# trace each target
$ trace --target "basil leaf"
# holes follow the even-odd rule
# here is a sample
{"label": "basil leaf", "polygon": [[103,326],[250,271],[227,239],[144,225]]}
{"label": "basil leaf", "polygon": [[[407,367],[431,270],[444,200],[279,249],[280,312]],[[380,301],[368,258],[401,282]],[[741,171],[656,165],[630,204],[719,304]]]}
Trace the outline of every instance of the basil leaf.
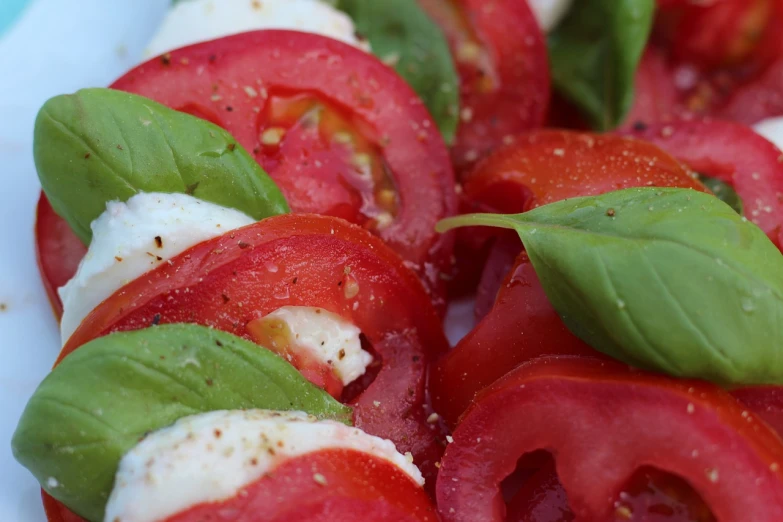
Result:
{"label": "basil leaf", "polygon": [[571,331],[599,351],[638,367],[661,371],[674,376],[700,378],[723,384],[783,384],[783,358],[779,349],[783,341],[783,257],[766,235],[720,200],[708,194],[682,189],[643,188],[618,191],[598,196],[565,200],[516,215],[478,215],[449,218],[439,225],[440,231],[464,225],[483,225],[513,228],[519,233],[549,299]]}
{"label": "basil leaf", "polygon": [[744,211],[744,206],[741,199],[732,186],[724,182],[720,179],[701,174],[697,175],[701,182],[718,198],[723,201],[735,210],[739,215],[743,215]]}
{"label": "basil leaf", "polygon": [[290,364],[270,351],[230,334],[196,325],[174,324],[109,335],[86,344],[64,359],[40,385],[28,403],[13,437],[12,445],[15,458],[33,473],[47,492],[88,520],[101,521],[120,458],[148,433],[170,425],[181,417],[214,410],[259,408],[277,410],[301,410],[320,417],[349,422],[350,410],[310,383]]}
{"label": "basil leaf", "polygon": [[47,101],[37,115],[34,134],[34,159],[42,187],[55,211],[66,220],[83,242],[89,243],[91,236],[90,223],[104,211],[109,200],[125,201],[139,192],[187,193],[204,200],[239,210],[258,220],[288,211],[287,203],[275,184],[248,153],[224,130],[206,121],[166,107],[144,97],[108,89],[84,89],[73,95],[58,96]]}
{"label": "basil leaf", "polygon": [[565,96],[575,103],[589,119],[593,127],[599,130],[609,130],[621,122],[632,105],[634,76],[652,26],[655,0],[582,0],[574,3],[566,17],[548,37],[549,58],[553,84]]}
{"label": "basil leaf", "polygon": [[333,5],[351,17],[358,32],[369,40],[374,54],[395,68],[397,72],[416,92],[426,105],[447,144],[452,144],[458,123],[459,101],[458,77],[447,41],[441,30],[428,16],[415,0],[382,0],[378,1],[356,0],[337,0]]}

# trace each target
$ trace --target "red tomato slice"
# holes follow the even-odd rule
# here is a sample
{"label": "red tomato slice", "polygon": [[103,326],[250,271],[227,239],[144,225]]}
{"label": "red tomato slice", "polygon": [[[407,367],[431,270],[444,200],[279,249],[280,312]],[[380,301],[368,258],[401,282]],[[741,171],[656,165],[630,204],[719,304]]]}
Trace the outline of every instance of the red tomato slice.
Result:
{"label": "red tomato slice", "polygon": [[388,461],[357,451],[332,449],[288,459],[256,482],[243,489],[243,493],[225,501],[196,506],[183,513],[168,518],[163,522],[201,522],[205,521],[260,522],[283,522],[290,521],[313,522],[357,522],[369,520],[383,522],[436,522],[438,518],[435,508],[426,493],[406,474]]}
{"label": "red tomato slice", "polygon": [[783,167],[781,151],[770,142],[745,125],[706,119],[702,120],[683,120],[666,123],[657,123],[628,131],[629,135],[650,141],[673,155],[699,173],[718,178],[732,186],[743,202],[746,216],[761,228],[780,249],[783,244]]}
{"label": "red tomato slice", "polygon": [[476,161],[518,133],[542,126],[546,118],[550,94],[550,82],[546,42],[537,22],[526,2],[514,0],[418,0],[443,30],[448,40],[460,78],[461,110],[461,121],[452,151],[452,159],[458,171],[464,171]]}
{"label": "red tomato slice", "polygon": [[62,314],[62,303],[56,290],[65,284],[75,273],[79,263],[86,253],[87,249],[70,229],[66,221],[56,214],[42,192],[37,205],[35,230],[36,242],[36,258],[44,287],[55,315],[59,319]]}
{"label": "red tomato slice", "polygon": [[282,190],[293,211],[342,216],[375,232],[416,269],[439,307],[445,307],[443,273],[449,272],[453,238],[435,233],[433,225],[456,210],[453,173],[446,148],[426,108],[404,80],[376,58],[342,42],[316,35],[289,31],[266,30],[240,34],[179,49],[138,66],[116,81],[111,87],[146,96],[168,106],[205,118],[227,129],[260,162]]}
{"label": "red tomato slice", "polygon": [[677,114],[687,112],[682,95],[675,85],[675,73],[669,65],[663,52],[653,46],[648,46],[643,55],[635,75],[633,103],[626,118],[623,127],[629,127],[659,120]]}
{"label": "red tomato slice", "polygon": [[[629,187],[649,185],[704,189],[678,162],[661,150],[643,143],[590,133],[556,130],[540,130],[517,136],[512,143],[502,147],[476,165],[464,179],[462,212],[485,212],[520,213],[535,207],[569,197],[586,196]],[[475,287],[480,272],[489,252],[488,241],[500,235],[497,229],[482,227],[457,232],[457,252],[473,252],[474,256],[458,258],[458,271],[468,283],[460,281],[463,287]]]}
{"label": "red tomato slice", "polygon": [[511,522],[571,522],[575,519],[569,507],[566,494],[559,481],[555,470],[554,461],[550,461],[527,480],[520,489],[508,503],[506,521]]}
{"label": "red tomato slice", "polygon": [[770,65],[759,79],[736,90],[725,106],[717,113],[718,117],[751,125],[764,119],[783,115],[783,57]]}
{"label": "red tomato slice", "polygon": [[577,520],[602,521],[623,520],[616,515],[627,514],[627,497],[619,495],[628,487],[633,501],[634,473],[649,466],[686,481],[701,497],[717,521],[774,522],[783,518],[783,475],[779,464],[783,458],[783,442],[764,424],[748,413],[731,396],[713,385],[640,372],[614,362],[585,358],[554,357],[537,359],[514,370],[483,392],[463,417],[444,456],[437,486],[438,506],[444,521],[503,522],[506,510],[500,491],[500,482],[515,469],[518,457],[541,448],[553,451],[557,472]]}
{"label": "red tomato slice", "polygon": [[[464,193],[466,200],[473,202],[475,210],[516,213],[567,198],[599,194],[624,188],[643,186],[671,186],[707,191],[684,166],[658,147],[638,140],[629,140],[615,136],[567,131],[541,130],[517,137],[514,143],[500,149],[478,164],[465,180]],[[592,349],[570,333],[548,301],[526,256],[520,257],[498,292],[499,278],[489,270],[497,271],[507,264],[510,256],[519,252],[501,251],[491,264],[479,290],[481,313],[487,308],[487,302],[497,297],[491,312],[433,368],[432,393],[436,411],[453,425],[477,392],[526,360],[545,354],[591,353]],[[483,240],[498,235],[497,231],[486,229],[466,230]],[[497,248],[510,248],[507,243]]]}
{"label": "red tomato slice", "polygon": [[252,339],[247,324],[283,306],[310,306],[322,308],[345,318],[359,328],[380,360],[380,371],[367,388],[349,402],[355,409],[355,425],[371,434],[391,439],[402,453],[411,451],[424,474],[432,480],[442,449],[437,440],[435,428],[426,422],[428,414],[424,385],[428,363],[448,348],[439,318],[420,283],[399,257],[379,239],[363,229],[336,218],[312,215],[290,214],[269,218],[199,244],[128,284],[109,297],[87,316],[63,348],[59,360],[87,341],[111,332],[144,328],[154,324],[184,322],[201,324]]}
{"label": "red tomato slice", "polygon": [[593,355],[598,353],[570,332],[548,300],[526,253],[522,252],[517,259],[516,265],[506,276],[491,312],[444,357],[435,364],[431,372],[430,391],[434,408],[449,426],[455,426],[459,417],[473,401],[477,393],[523,362],[545,355]]}
{"label": "red tomato slice", "polygon": [[739,402],[745,406],[759,418],[765,422],[783,438],[783,387],[779,386],[755,386],[732,390],[731,393]]}
{"label": "red tomato slice", "polygon": [[46,493],[45,491],[41,490],[42,500],[46,517],[48,522],[87,522],[86,520],[77,515],[72,512],[64,505]]}
{"label": "red tomato slice", "polygon": [[[438,518],[435,508],[426,493],[408,475],[386,460],[361,452],[342,449],[328,449],[286,460],[263,477],[242,489],[242,493],[224,501],[198,505],[169,518],[164,522],[202,522],[206,521],[257,522],[299,521],[304,522],[360,521],[371,520],[381,522],[436,522]],[[42,495],[48,522],[85,522],[46,493]]]}

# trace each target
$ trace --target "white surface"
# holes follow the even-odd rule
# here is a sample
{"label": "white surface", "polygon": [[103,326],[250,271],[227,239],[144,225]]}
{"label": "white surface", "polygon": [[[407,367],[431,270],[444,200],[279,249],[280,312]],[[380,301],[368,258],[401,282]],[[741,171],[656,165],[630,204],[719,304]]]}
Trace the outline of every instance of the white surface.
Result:
{"label": "white surface", "polygon": [[33,227],[35,206],[39,188],[33,164],[31,150],[33,122],[37,110],[48,97],[88,86],[105,86],[136,63],[164,12],[169,0],[34,0],[12,28],[0,38],[0,187],[0,246],[0,302],[8,307],[0,314],[0,461],[0,520],[11,522],[42,522],[44,518],[37,483],[30,474],[13,460],[10,450],[10,439],[24,405],[55,359],[59,345],[58,329],[39,281],[33,250]]}
{"label": "white surface", "polygon": [[[296,353],[306,353],[326,366],[331,366],[333,374],[346,386],[364,374],[373,357],[361,348],[360,329],[337,314],[319,308],[302,306],[284,306],[266,315],[260,321],[272,329],[277,330],[271,340],[273,347],[284,350],[288,349]],[[283,326],[287,327],[287,332],[283,330]],[[257,339],[261,345],[266,344]]]}
{"label": "white surface", "polygon": [[351,18],[342,12],[319,0],[186,0],[176,5],[166,17],[161,27],[150,44],[146,52],[153,56],[184,46],[225,36],[258,29],[287,29],[324,35],[358,47],[369,52],[369,44],[365,41],[360,41],[356,36]]}
{"label": "white surface", "polygon": [[[320,420],[301,412],[271,412],[267,410],[244,411],[216,411],[183,418],[173,425],[148,436],[122,459],[115,481],[115,486],[107,505],[104,521],[143,522],[165,519],[197,504],[220,501],[234,497],[240,489],[254,482],[287,459],[327,448],[351,449],[376,456],[397,466],[421,485],[425,481],[410,457],[402,456],[391,441],[366,434],[361,430],[334,421]],[[320,480],[314,472],[313,481]]]}
{"label": "white surface", "polygon": [[574,0],[528,0],[528,3],[543,31],[548,32],[555,28],[561,20],[565,17]]}
{"label": "white surface", "polygon": [[91,223],[92,239],[87,253],[80,264],[76,274],[59,292],[64,310],[61,322],[61,336],[63,345],[83,320],[95,307],[121,287],[200,242],[222,235],[231,230],[253,223],[254,219],[237,210],[201,200],[186,194],[142,193],[134,196],[126,202],[113,201],[108,203],[105,211]]}
{"label": "white surface", "polygon": [[753,129],[758,133],[770,141],[777,147],[783,151],[783,117],[774,117],[765,119],[753,125]]}

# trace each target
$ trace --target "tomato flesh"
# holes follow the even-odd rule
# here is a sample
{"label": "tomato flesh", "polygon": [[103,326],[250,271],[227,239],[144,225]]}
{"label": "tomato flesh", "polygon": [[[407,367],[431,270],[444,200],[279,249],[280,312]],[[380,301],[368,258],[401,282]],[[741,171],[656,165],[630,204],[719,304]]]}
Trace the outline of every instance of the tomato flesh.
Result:
{"label": "tomato flesh", "polygon": [[637,138],[646,140],[662,148],[700,173],[717,178],[732,186],[742,201],[747,218],[760,227],[780,249],[783,244],[783,168],[781,151],[771,143],[744,125],[723,121],[707,119],[699,120],[687,119],[663,123],[650,124],[627,132]]}
{"label": "tomato flesh", "polygon": [[369,433],[393,440],[400,452],[410,451],[426,477],[433,479],[442,448],[437,427],[426,422],[429,413],[424,387],[428,364],[448,348],[438,315],[416,277],[382,241],[364,229],[335,218],[302,214],[289,214],[266,219],[199,244],[128,284],[109,297],[88,315],[63,348],[60,359],[89,340],[112,332],[145,328],[151,325],[181,322],[201,324],[252,339],[247,325],[283,306],[307,306],[321,308],[341,316],[358,327],[381,361],[381,367],[373,382],[349,403],[354,407],[355,424]]}
{"label": "tomato flesh", "polygon": [[356,521],[373,520],[388,522],[434,522],[438,519],[434,506],[422,488],[396,466],[380,458],[352,450],[328,449],[286,460],[253,483],[242,489],[242,493],[224,501],[197,505],[182,513],[166,518],[164,522],[234,522],[279,522],[295,520],[305,522]]}
{"label": "tomato flesh", "polygon": [[[394,71],[369,54],[331,38],[293,31],[267,30],[239,34],[182,48],[137,66],[113,83],[111,87],[142,95],[176,109],[199,115],[227,129],[247,151],[255,151],[256,157],[281,188],[293,211],[337,215],[371,228],[416,270],[440,311],[445,310],[445,276],[450,272],[453,236],[434,232],[436,222],[456,212],[454,177],[448,151],[428,111],[412,89]],[[353,143],[339,143],[342,137],[350,137]],[[312,103],[320,109],[315,119]]]}
{"label": "tomato flesh", "polygon": [[397,191],[384,160],[380,146],[361,133],[350,121],[349,116],[312,95],[300,94],[289,96],[275,95],[270,93],[265,112],[259,120],[261,126],[259,130],[260,144],[254,151],[259,162],[267,171],[274,172],[280,169],[294,170],[290,165],[308,166],[311,162],[317,169],[312,177],[285,177],[277,181],[282,191],[291,195],[288,205],[302,212],[316,212],[343,218],[375,231],[387,226],[396,218],[399,202]]}
{"label": "tomato flesh", "polygon": [[455,143],[452,148],[452,159],[458,171],[464,172],[478,160],[515,135],[542,125],[546,118],[550,93],[550,81],[545,39],[527,2],[511,0],[420,0],[420,3],[442,29],[449,43],[460,79],[461,114]]}
{"label": "tomato flesh", "polygon": [[[783,442],[765,425],[743,409],[730,395],[713,385],[640,372],[614,362],[584,357],[547,357],[521,365],[482,393],[462,418],[443,459],[437,485],[438,508],[445,522],[503,522],[506,509],[500,490],[501,481],[513,471],[520,456],[539,449],[549,449],[555,457],[557,472],[577,520],[612,520],[617,508],[617,496],[638,469],[651,466],[685,480],[700,495],[716,520],[778,521],[783,515],[783,474],[778,466],[783,456]],[[647,495],[632,487],[629,491],[632,502],[646,502]],[[685,501],[697,509],[699,502]]]}
{"label": "tomato flesh", "polygon": [[78,238],[71,230],[66,221],[56,214],[43,193],[41,193],[37,206],[35,230],[36,240],[36,258],[44,287],[55,315],[59,319],[62,315],[62,304],[57,289],[63,286],[72,278],[87,250]]}

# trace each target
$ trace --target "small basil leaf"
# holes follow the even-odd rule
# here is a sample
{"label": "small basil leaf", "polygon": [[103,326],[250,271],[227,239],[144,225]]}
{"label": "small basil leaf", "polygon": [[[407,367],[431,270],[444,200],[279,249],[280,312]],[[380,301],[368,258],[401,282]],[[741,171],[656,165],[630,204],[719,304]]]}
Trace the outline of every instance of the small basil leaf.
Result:
{"label": "small basil leaf", "polygon": [[633,365],[682,377],[702,378],[721,384],[783,384],[783,360],[780,349],[783,338],[783,256],[758,227],[712,195],[683,189],[642,188],[611,192],[603,195],[561,201],[517,215],[478,215],[450,218],[438,226],[441,230],[468,225],[486,225],[517,229],[547,295],[569,329],[597,350]]}
{"label": "small basil leaf", "polygon": [[349,422],[350,410],[310,383],[290,364],[270,351],[230,334],[196,325],[173,324],[105,336],[84,345],[63,360],[41,384],[28,403],[13,437],[12,445],[15,458],[33,473],[48,493],[88,520],[101,521],[120,458],[149,432],[168,426],[181,417],[214,410],[259,408],[277,410],[301,410],[320,417]]}
{"label": "small basil leaf", "polygon": [[47,101],[37,115],[34,133],[34,159],[42,187],[55,211],[66,220],[83,242],[89,243],[91,236],[90,223],[104,211],[108,201],[116,200],[125,201],[139,192],[187,193],[204,200],[239,210],[256,219],[287,212],[288,206],[278,188],[250,155],[224,130],[206,121],[168,108],[144,97],[108,89],[84,89],[72,95],[58,96]]}
{"label": "small basil leaf", "polygon": [[548,37],[548,44],[552,78],[554,86],[581,109],[596,130],[609,130],[620,123],[632,104],[634,76],[652,25],[655,4],[654,0],[581,0],[574,3],[566,17]]}
{"label": "small basil leaf", "polygon": [[333,4],[351,17],[358,32],[369,40],[374,54],[394,67],[423,100],[447,144],[452,144],[458,123],[459,101],[458,79],[447,41],[441,30],[427,15],[416,0],[384,0],[378,1],[356,0],[338,0]]}
{"label": "small basil leaf", "polygon": [[734,209],[738,214],[743,215],[744,211],[743,202],[732,186],[724,182],[720,179],[701,174],[698,175],[700,181],[717,197]]}

